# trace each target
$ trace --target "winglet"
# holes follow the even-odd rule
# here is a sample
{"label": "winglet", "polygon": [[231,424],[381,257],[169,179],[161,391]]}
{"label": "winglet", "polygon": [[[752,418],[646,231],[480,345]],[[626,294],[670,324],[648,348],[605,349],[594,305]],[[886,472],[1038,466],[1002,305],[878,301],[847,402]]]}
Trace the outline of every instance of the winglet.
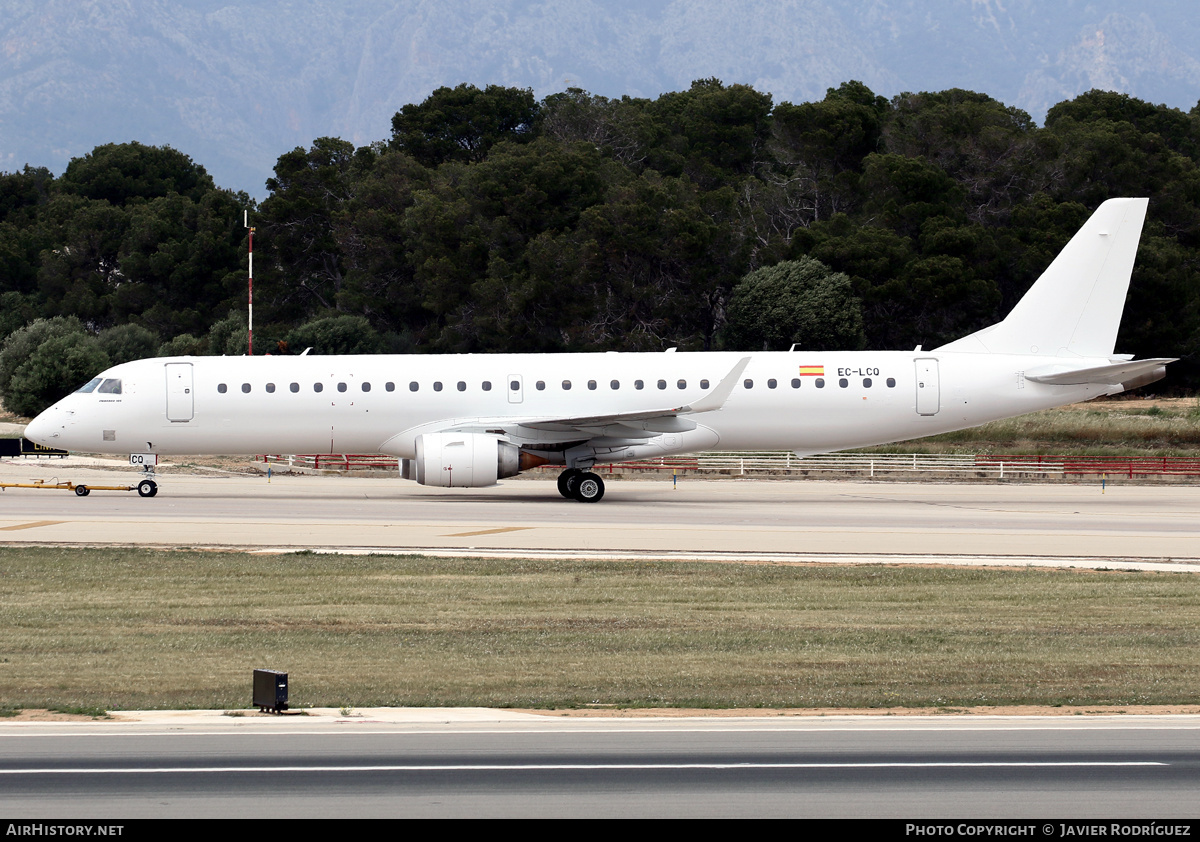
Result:
{"label": "winglet", "polygon": [[732,392],[741,376],[751,360],[751,357],[743,357],[731,370],[710,392],[699,400],[678,410],[682,413],[699,413],[719,410],[724,404]]}

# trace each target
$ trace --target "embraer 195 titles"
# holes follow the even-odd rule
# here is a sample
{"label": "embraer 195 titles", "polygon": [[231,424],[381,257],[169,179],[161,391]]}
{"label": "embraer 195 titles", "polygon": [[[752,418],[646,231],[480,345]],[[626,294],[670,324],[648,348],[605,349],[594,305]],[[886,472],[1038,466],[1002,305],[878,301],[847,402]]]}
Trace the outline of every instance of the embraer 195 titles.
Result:
{"label": "embraer 195 titles", "polygon": [[[929,352],[757,352],[199,357],[145,359],[110,368],[39,415],[26,429],[27,438],[44,445],[84,452],[144,454],[152,464],[158,454],[379,453],[400,457],[402,477],[433,487],[483,487],[538,465],[562,465],[558,486],[563,496],[586,502],[600,501],[605,488],[593,465],[707,450],[790,450],[807,455],[931,435],[1133,388],[1163,378],[1168,359],[1134,360],[1113,351],[1148,200],[1113,199],[1100,206],[1003,321]],[[138,489],[151,496],[157,488],[149,478]]]}

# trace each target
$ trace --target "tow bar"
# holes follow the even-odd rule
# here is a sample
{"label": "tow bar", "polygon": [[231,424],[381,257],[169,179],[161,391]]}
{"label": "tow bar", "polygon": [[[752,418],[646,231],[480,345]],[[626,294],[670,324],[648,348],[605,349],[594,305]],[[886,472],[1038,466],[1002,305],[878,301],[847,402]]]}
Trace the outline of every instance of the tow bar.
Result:
{"label": "tow bar", "polygon": [[89,495],[92,490],[113,491],[136,491],[141,497],[154,497],[157,493],[157,485],[153,480],[144,479],[136,485],[94,485],[90,486],[71,482],[41,481],[35,481],[31,483],[0,483],[0,489],[15,488],[30,488],[34,489],[74,491],[77,496],[84,497]]}

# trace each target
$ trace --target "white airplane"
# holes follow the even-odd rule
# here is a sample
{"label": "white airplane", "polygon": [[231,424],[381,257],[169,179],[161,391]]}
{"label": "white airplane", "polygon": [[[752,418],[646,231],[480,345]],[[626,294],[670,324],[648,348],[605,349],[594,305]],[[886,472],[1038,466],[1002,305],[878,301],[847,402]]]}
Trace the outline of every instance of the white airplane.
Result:
{"label": "white airplane", "polygon": [[[708,450],[790,450],[806,455],[933,435],[1133,388],[1162,378],[1170,358],[1140,360],[1113,351],[1148,201],[1116,198],[1102,204],[1002,322],[928,352],[765,352],[189,357],[146,359],[112,367],[39,415],[26,429],[26,436],[39,444],[76,451],[131,454],[131,462],[153,464],[159,454],[382,453],[400,457],[402,477],[433,487],[484,487],[538,465],[562,465],[558,486],[562,496],[590,503],[602,499],[605,484],[592,465]],[[157,489],[149,474],[138,487],[143,496],[153,496]]]}

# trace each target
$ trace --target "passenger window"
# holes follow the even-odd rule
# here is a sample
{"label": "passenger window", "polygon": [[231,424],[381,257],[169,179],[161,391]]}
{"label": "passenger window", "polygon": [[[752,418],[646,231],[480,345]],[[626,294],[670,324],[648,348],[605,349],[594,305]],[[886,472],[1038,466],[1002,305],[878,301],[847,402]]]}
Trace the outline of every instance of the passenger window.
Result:
{"label": "passenger window", "polygon": [[342,393],[347,392],[347,384],[344,382],[339,382],[337,386],[338,391]]}
{"label": "passenger window", "polygon": [[390,381],[385,383],[385,390],[388,392],[395,392],[395,383]]}
{"label": "passenger window", "polygon": [[613,390],[619,390],[620,386],[619,380],[615,380],[610,381],[610,388]]}
{"label": "passenger window", "polygon": [[323,384],[320,382],[315,382],[313,388],[314,388],[314,392],[319,393],[323,391]]}
{"label": "passenger window", "polygon": [[767,385],[769,389],[773,389],[777,388],[777,380],[773,378],[767,381]]}
{"label": "passenger window", "polygon": [[443,384],[439,381],[435,381],[433,384],[433,388],[435,392],[439,392],[443,389]]}
{"label": "passenger window", "polygon": [[417,392],[419,388],[419,384],[415,381],[409,383],[409,388],[411,392]]}
{"label": "passenger window", "polygon": [[217,388],[218,393],[223,394],[227,393],[227,385],[223,383],[219,383]]}
{"label": "passenger window", "polygon": [[816,388],[823,389],[825,386],[825,382],[824,378],[817,378],[815,382]]}
{"label": "passenger window", "polygon": [[251,389],[251,385],[248,383],[243,383],[240,390],[244,393],[250,393]]}
{"label": "passenger window", "polygon": [[456,387],[458,391],[463,392],[466,390],[466,383],[463,381],[457,381]]}
{"label": "passenger window", "polygon": [[570,380],[562,380],[562,389],[565,391],[570,390],[572,385]]}
{"label": "passenger window", "polygon": [[122,394],[122,381],[118,378],[111,378],[103,380],[97,391],[98,393],[109,394]]}
{"label": "passenger window", "polygon": [[887,388],[894,388],[896,384],[895,378],[887,378],[886,382]]}
{"label": "passenger window", "polygon": [[679,379],[677,382],[677,389],[683,390],[687,388],[687,381],[684,379]]}
{"label": "passenger window", "polygon": [[793,389],[799,389],[801,385],[801,380],[798,378],[792,378],[791,385]]}
{"label": "passenger window", "polygon": [[666,390],[667,385],[665,380],[661,379],[657,381],[657,388],[661,390]]}
{"label": "passenger window", "polygon": [[101,382],[101,378],[93,378],[78,389],[76,393],[91,393]]}
{"label": "passenger window", "polygon": [[844,388],[848,388],[848,380],[845,378],[839,378],[839,387]]}
{"label": "passenger window", "polygon": [[363,393],[371,391],[371,383],[364,381],[362,384],[362,389]]}
{"label": "passenger window", "polygon": [[743,384],[745,389],[752,389],[754,384],[752,379],[745,379]]}
{"label": "passenger window", "polygon": [[515,380],[510,381],[509,387],[511,392],[519,392],[522,390],[521,381],[513,379]]}
{"label": "passenger window", "polygon": [[863,388],[870,388],[872,385],[872,380],[869,378],[864,378],[863,383]]}
{"label": "passenger window", "polygon": [[492,387],[491,381],[482,381],[482,390],[486,392],[490,391]]}
{"label": "passenger window", "polygon": [[700,382],[700,388],[705,389],[709,388],[709,379],[702,379]]}
{"label": "passenger window", "polygon": [[544,391],[546,387],[545,382],[540,380],[536,382],[535,387],[538,391]]}
{"label": "passenger window", "polygon": [[275,383],[268,383],[264,386],[267,393],[275,393]]}
{"label": "passenger window", "polygon": [[292,382],[289,387],[290,391],[293,393],[298,393],[300,387],[297,382]]}
{"label": "passenger window", "polygon": [[588,380],[588,390],[594,390],[597,388],[597,384],[595,380]]}
{"label": "passenger window", "polygon": [[634,381],[634,386],[636,390],[644,390],[644,381],[639,379]]}

